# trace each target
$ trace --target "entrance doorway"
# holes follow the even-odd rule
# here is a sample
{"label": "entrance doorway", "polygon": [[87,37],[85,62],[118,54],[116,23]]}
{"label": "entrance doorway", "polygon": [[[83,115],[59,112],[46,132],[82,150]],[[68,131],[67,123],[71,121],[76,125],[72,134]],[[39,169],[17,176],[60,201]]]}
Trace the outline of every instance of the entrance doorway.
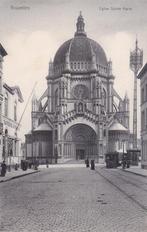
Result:
{"label": "entrance doorway", "polygon": [[84,160],[85,158],[85,150],[83,149],[76,149],[76,160]]}
{"label": "entrance doorway", "polygon": [[76,124],[72,126],[71,126],[66,132],[64,136],[64,158],[71,159],[79,160],[83,160],[89,157],[89,159],[94,159],[94,158],[97,154],[97,145],[96,141],[97,137],[95,132],[92,128],[87,125],[83,124]]}

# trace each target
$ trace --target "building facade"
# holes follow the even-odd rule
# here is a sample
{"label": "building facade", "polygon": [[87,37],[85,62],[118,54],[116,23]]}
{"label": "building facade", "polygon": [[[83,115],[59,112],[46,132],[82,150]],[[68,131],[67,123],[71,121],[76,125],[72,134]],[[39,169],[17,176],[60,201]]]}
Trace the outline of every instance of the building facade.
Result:
{"label": "building facade", "polygon": [[[108,151],[109,137],[110,135],[108,131],[115,118],[128,133],[129,127],[129,100],[126,95],[123,100],[118,94],[113,87],[114,81],[114,77],[112,73],[112,62],[107,60],[106,55],[102,47],[95,41],[87,37],[84,27],[85,25],[82,15],[80,14],[77,20],[76,27],[76,31],[73,38],[67,41],[60,46],[55,55],[54,60],[49,62],[49,70],[47,78],[47,88],[43,95],[38,99],[34,96],[32,100],[32,129],[30,133],[26,135],[26,141],[27,157],[32,157],[44,161],[47,159],[56,161],[62,159],[84,159],[88,158],[98,160],[99,156],[103,156]],[[122,140],[121,136],[119,136],[119,140]]]}
{"label": "building facade", "polygon": [[1,127],[0,134],[0,161],[1,163],[4,159],[8,166],[14,166],[15,164],[20,162],[20,140],[19,136],[20,130],[19,119],[20,115],[19,108],[19,104],[23,102],[23,98],[19,87],[17,86],[10,87],[5,83],[3,82],[2,73],[2,64],[3,60],[2,58],[7,54],[3,47],[1,45],[0,47],[1,54],[0,59],[0,89],[0,123]]}
{"label": "building facade", "polygon": [[3,158],[9,166],[14,166],[16,162],[17,163],[20,163],[21,158],[20,155],[20,140],[19,136],[20,132],[19,117],[18,119],[19,113],[19,104],[23,102],[23,100],[21,92],[18,86],[9,87],[5,82],[3,85],[3,99],[2,112],[3,132],[3,151],[2,156]]}
{"label": "building facade", "polygon": [[3,125],[2,116],[2,112],[3,96],[3,62],[4,58],[7,54],[7,53],[1,44],[0,45],[0,162],[2,161],[3,145]]}
{"label": "building facade", "polygon": [[141,100],[141,164],[142,168],[146,168],[147,170],[147,63],[146,63],[138,75],[139,80],[140,78]]}

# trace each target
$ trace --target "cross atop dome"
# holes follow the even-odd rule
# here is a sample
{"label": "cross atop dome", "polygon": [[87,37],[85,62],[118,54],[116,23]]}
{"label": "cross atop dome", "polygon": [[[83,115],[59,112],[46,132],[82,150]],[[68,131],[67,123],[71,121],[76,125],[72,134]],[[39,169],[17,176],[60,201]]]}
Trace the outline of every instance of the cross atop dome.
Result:
{"label": "cross atop dome", "polygon": [[80,10],[80,13],[77,19],[77,23],[76,24],[77,30],[75,34],[75,36],[83,35],[86,36],[86,32],[84,30],[85,25],[83,15],[82,17],[82,13]]}

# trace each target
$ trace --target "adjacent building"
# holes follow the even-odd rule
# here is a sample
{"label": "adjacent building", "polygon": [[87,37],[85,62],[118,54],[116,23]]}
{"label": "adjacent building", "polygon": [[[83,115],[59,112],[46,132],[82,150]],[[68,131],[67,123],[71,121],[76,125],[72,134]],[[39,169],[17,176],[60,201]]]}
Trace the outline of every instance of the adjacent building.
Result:
{"label": "adjacent building", "polygon": [[139,80],[140,78],[141,98],[141,164],[142,168],[147,168],[147,63],[146,63],[138,75]]}
{"label": "adjacent building", "polygon": [[3,158],[9,166],[14,166],[16,162],[17,163],[20,163],[20,158],[21,160],[20,153],[20,140],[19,136],[20,132],[19,117],[18,119],[19,111],[19,104],[23,102],[23,100],[21,92],[19,87],[15,86],[11,87],[4,83],[3,86],[3,103],[2,112],[3,132]]}
{"label": "adjacent building", "polygon": [[[84,20],[81,13],[77,20],[76,27],[76,31],[73,38],[65,42],[60,46],[55,55],[54,60],[49,62],[49,71],[46,78],[47,82],[47,88],[42,96],[38,99],[34,96],[32,100],[32,127],[30,132],[26,136],[26,154],[27,158],[32,160],[37,159],[41,162],[55,162],[63,160],[80,159],[94,159],[98,161],[99,157],[103,157],[106,152],[121,149],[128,146],[129,120],[129,100],[126,94],[123,100],[113,87],[115,77],[112,72],[112,62],[107,60],[106,53],[99,43],[89,38],[86,33]],[[114,138],[118,141],[114,144]]]}
{"label": "adjacent building", "polygon": [[19,105],[23,102],[23,99],[22,94],[19,87],[17,86],[11,86],[11,87],[7,84],[3,82],[2,73],[2,67],[3,57],[7,54],[1,44],[0,46],[0,129],[0,161],[1,163],[4,159],[5,160],[7,165],[12,166],[16,164],[14,163],[19,163],[21,158],[20,155],[20,140],[19,136],[20,130],[20,125],[19,121],[20,115]]}

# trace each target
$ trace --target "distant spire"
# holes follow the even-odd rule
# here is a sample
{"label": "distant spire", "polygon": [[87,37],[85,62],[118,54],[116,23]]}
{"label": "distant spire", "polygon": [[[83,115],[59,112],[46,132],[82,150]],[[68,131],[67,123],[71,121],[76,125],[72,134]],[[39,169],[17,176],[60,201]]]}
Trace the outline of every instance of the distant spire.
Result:
{"label": "distant spire", "polygon": [[36,92],[34,90],[34,93],[32,97],[32,111],[37,111],[38,105],[37,97],[36,96]]}
{"label": "distant spire", "polygon": [[86,36],[86,34],[84,30],[85,25],[83,15],[82,17],[82,13],[80,10],[80,13],[78,17],[76,25],[77,29],[76,34],[75,32],[75,36],[82,35]]}

